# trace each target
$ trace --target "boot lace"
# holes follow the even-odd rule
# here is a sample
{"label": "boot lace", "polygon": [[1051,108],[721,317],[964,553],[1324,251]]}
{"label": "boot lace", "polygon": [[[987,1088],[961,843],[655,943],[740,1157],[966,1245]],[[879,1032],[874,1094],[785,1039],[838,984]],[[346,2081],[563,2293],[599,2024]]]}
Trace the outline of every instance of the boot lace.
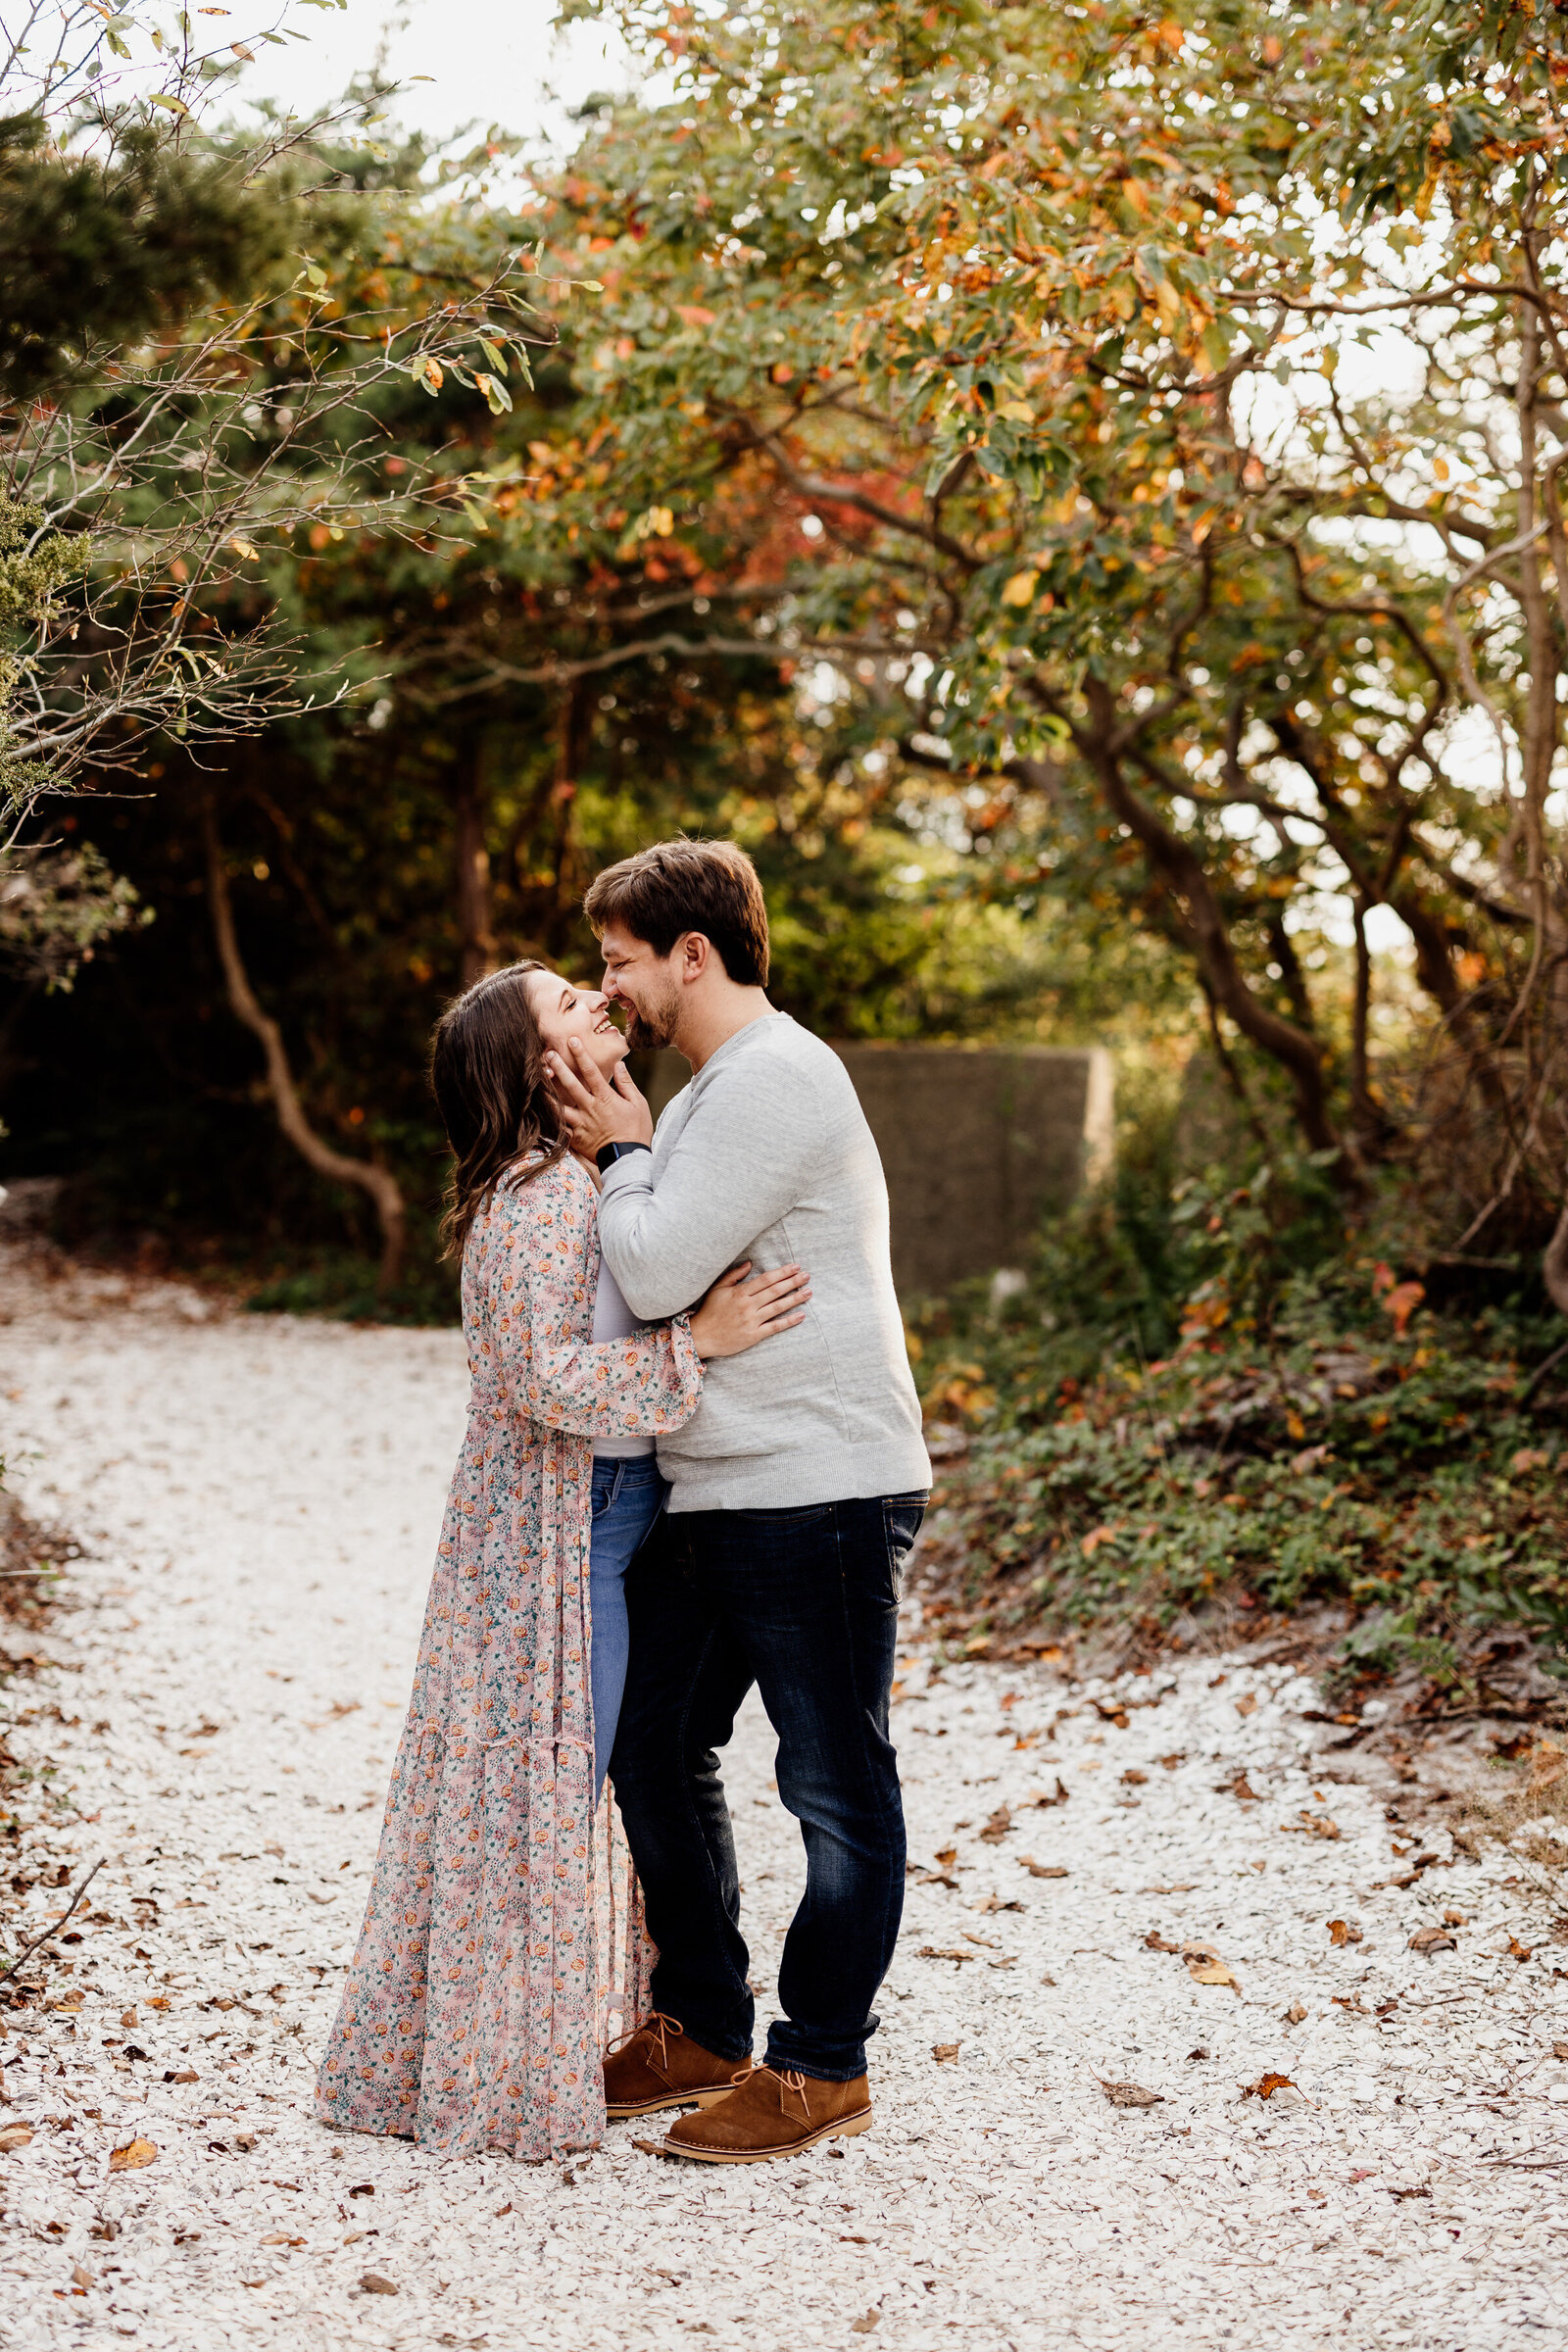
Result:
{"label": "boot lace", "polygon": [[682,2036],[684,2030],[679,2022],[664,2013],[653,2012],[640,2026],[616,2037],[610,2045],[606,2056],[613,2056],[646,2034],[651,2044],[657,2041],[660,2067],[668,2069],[668,2035]]}

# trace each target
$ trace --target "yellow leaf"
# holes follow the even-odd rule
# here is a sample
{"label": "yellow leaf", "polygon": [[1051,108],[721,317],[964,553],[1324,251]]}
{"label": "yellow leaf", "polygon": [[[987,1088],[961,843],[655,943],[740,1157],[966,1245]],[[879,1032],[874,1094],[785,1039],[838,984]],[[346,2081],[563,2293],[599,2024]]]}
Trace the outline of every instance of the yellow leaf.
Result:
{"label": "yellow leaf", "polygon": [[998,416],[1025,424],[1033,424],[1035,420],[1034,413],[1028,405],[1021,401],[1010,400],[998,404],[995,413]]}
{"label": "yellow leaf", "polygon": [[1002,588],[1001,599],[1003,605],[1021,608],[1029,605],[1035,594],[1039,578],[1039,570],[1029,569],[1012,574]]}
{"label": "yellow leaf", "polygon": [[137,2136],[124,2145],[112,2151],[110,2158],[111,2172],[145,2168],[157,2159],[159,2152],[157,2145],[148,2138]]}

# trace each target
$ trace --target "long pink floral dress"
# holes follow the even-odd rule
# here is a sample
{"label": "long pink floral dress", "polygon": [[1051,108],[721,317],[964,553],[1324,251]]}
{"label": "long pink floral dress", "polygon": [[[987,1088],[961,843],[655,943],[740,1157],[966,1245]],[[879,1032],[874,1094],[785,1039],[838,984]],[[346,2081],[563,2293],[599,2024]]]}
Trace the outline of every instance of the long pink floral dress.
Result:
{"label": "long pink floral dress", "polygon": [[463,1313],[472,1380],[466,1439],[452,1483],[410,1707],[395,1767],[364,1927],[317,2082],[319,2119],[341,2128],[407,2136],[453,2156],[497,2147],[533,2160],[598,2144],[605,2125],[600,2053],[614,2011],[625,2029],[640,2022],[651,1962],[635,1882],[607,1798],[596,1825],[588,1643],[592,1440],[674,1430],[697,1408],[703,1378],[686,1318],[607,1345],[590,1343],[598,1261],[597,1198],[590,1177],[570,1158],[499,1189],[469,1234],[463,1261]]}

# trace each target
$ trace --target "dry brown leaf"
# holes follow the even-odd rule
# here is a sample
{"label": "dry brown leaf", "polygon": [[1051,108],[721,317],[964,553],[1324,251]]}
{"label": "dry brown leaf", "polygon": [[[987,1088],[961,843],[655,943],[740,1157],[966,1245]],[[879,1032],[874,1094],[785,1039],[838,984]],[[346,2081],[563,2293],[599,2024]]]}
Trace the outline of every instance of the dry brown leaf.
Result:
{"label": "dry brown leaf", "polygon": [[961,2045],[958,2041],[953,2043],[932,2045],[932,2057],[937,2064],[942,2065],[956,2063],[958,2057]]}
{"label": "dry brown leaf", "polygon": [[1182,1949],[1181,1945],[1163,1938],[1157,1930],[1151,1930],[1146,1935],[1144,1941],[1147,1948],[1165,1953],[1179,1953]]}
{"label": "dry brown leaf", "polygon": [[122,2146],[113,2150],[110,2157],[111,2172],[142,2168],[151,2165],[157,2158],[159,2151],[157,2145],[148,2138],[136,2136]]}
{"label": "dry brown leaf", "polygon": [[962,1931],[965,1940],[986,1949],[994,1950],[999,1948],[996,1939],[985,1936],[971,1931]]}
{"label": "dry brown leaf", "polygon": [[1302,1811],[1297,1823],[1280,1825],[1285,1834],[1301,1834],[1329,1840],[1339,1840],[1343,1835],[1337,1824],[1326,1814],[1310,1814]]}
{"label": "dry brown leaf", "polygon": [[880,2324],[880,2313],[873,2308],[866,2311],[863,2316],[851,2323],[851,2331],[860,2333],[870,2332]]}
{"label": "dry brown leaf", "polygon": [[1363,1934],[1359,1926],[1342,1919],[1333,1919],[1326,1924],[1333,1945],[1337,1947],[1358,1943],[1363,1940]]}
{"label": "dry brown leaf", "polygon": [[138,2017],[135,2008],[131,2007],[122,2012],[120,2022],[122,2029],[133,2030],[138,2026]]}
{"label": "dry brown leaf", "polygon": [[1555,2057],[1560,2060],[1568,2061],[1568,2041],[1554,2041],[1552,2048],[1552,2052]]}
{"label": "dry brown leaf", "polygon": [[1304,2022],[1308,2014],[1306,2007],[1298,2000],[1283,2014],[1283,2022],[1293,2025]]}
{"label": "dry brown leaf", "polygon": [[33,2136],[32,2128],[24,2123],[17,2123],[0,2128],[0,2152],[9,2153],[26,2146]]}
{"label": "dry brown leaf", "polygon": [[164,2079],[166,2082],[184,2083],[196,2082],[200,2079],[196,2070],[189,2068],[175,2071],[166,2070]]}
{"label": "dry brown leaf", "polygon": [[1285,2088],[1298,2089],[1291,2078],[1275,2072],[1265,2072],[1255,2083],[1246,2086],[1243,2092],[1244,2097],[1255,2097],[1266,2101],[1277,2091]]}
{"label": "dry brown leaf", "polygon": [[979,1902],[970,1906],[971,1910],[986,1915],[1004,1912],[1022,1912],[1025,1906],[1018,1899],[1004,1899],[993,1892]]}
{"label": "dry brown leaf", "polygon": [[1250,1717],[1255,1710],[1257,1702],[1254,1694],[1245,1693],[1236,1698],[1234,1702],[1237,1714],[1243,1718]]}
{"label": "dry brown leaf", "polygon": [[263,2245],[301,2245],[306,2241],[302,2238],[292,2237],[287,2232],[277,2231],[264,2236],[259,2242]]}
{"label": "dry brown leaf", "polygon": [[940,1948],[927,1945],[918,1948],[917,1957],[958,1962],[971,1961],[977,1957],[975,1953],[954,1948]]}
{"label": "dry brown leaf", "polygon": [[956,1859],[956,1846],[950,1846],[936,1852],[935,1859],[940,1868],[949,1871]]}
{"label": "dry brown leaf", "polygon": [[1010,1810],[1004,1805],[996,1810],[979,1833],[982,1841],[998,1842],[1007,1835],[1012,1825]]}
{"label": "dry brown leaf", "polygon": [[1129,1719],[1125,1707],[1116,1703],[1107,1704],[1097,1699],[1092,1702],[1101,1718],[1115,1725],[1119,1730],[1128,1728]]}
{"label": "dry brown leaf", "polygon": [[1205,1943],[1189,1943],[1182,1946],[1182,1955],[1193,1980],[1201,1984],[1228,1986],[1240,1995],[1241,1989],[1238,1980],[1213,1946]]}
{"label": "dry brown leaf", "polygon": [[1508,1939],[1507,1949],[1510,1955],[1522,1962],[1529,1961],[1532,1956],[1532,1948],[1524,1945],[1511,1934]]}
{"label": "dry brown leaf", "polygon": [[1409,1939],[1408,1949],[1430,1956],[1441,1950],[1450,1950],[1456,1948],[1454,1936],[1442,1928],[1430,1926],[1416,1932]]}
{"label": "dry brown leaf", "polygon": [[1119,1777],[1124,1785],[1133,1786],[1140,1786],[1146,1784],[1149,1777],[1147,1773],[1136,1768],[1126,1768]]}
{"label": "dry brown leaf", "polygon": [[1064,1804],[1069,1801],[1070,1794],[1058,1774],[1055,1778],[1055,1787],[1053,1795],[1038,1790],[1026,1801],[1032,1809],[1045,1809]]}
{"label": "dry brown leaf", "polygon": [[1448,1928],[1456,1928],[1465,1925],[1465,1915],[1456,1909],[1446,1909],[1444,1915],[1444,1925]]}
{"label": "dry brown leaf", "polygon": [[368,2294],[390,2295],[395,2294],[399,2291],[395,2284],[380,2275],[372,2273],[367,2273],[362,2276],[360,2283],[361,2291]]}
{"label": "dry brown leaf", "polygon": [[1245,1770],[1239,1770],[1230,1782],[1220,1785],[1216,1792],[1233,1794],[1245,1803],[1260,1801],[1258,1793],[1250,1788]]}
{"label": "dry brown leaf", "polygon": [[1021,1858],[1024,1866],[1037,1879],[1060,1879],[1069,1875],[1066,1866],[1045,1865],[1033,1858],[1025,1856]]}
{"label": "dry brown leaf", "polygon": [[1141,2109],[1164,2102],[1163,2094],[1158,2094],[1130,2082],[1112,2082],[1097,2078],[1108,2101],[1118,2108]]}

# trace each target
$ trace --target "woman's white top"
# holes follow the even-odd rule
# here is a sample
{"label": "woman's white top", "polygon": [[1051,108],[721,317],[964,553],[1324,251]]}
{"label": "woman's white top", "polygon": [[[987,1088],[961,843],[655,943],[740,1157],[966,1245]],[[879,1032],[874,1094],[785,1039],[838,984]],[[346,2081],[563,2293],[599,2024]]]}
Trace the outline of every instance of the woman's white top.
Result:
{"label": "woman's white top", "polygon": [[[649,1327],[631,1312],[611,1270],[601,1254],[596,1292],[592,1340],[597,1345],[623,1339]],[[615,1459],[641,1458],[654,1455],[656,1448],[654,1437],[645,1435],[625,1435],[614,1437],[599,1437],[594,1440],[594,1456]]]}

